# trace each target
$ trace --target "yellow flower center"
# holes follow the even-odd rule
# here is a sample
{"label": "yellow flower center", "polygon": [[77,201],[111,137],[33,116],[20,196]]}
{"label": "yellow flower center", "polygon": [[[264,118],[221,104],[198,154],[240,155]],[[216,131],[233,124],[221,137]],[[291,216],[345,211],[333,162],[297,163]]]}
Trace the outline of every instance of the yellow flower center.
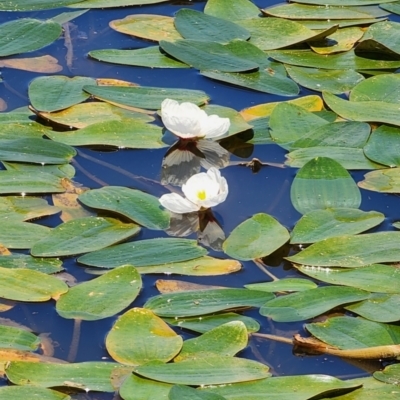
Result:
{"label": "yellow flower center", "polygon": [[206,194],[205,190],[201,190],[203,191],[198,191],[197,194],[198,199],[201,200],[205,200],[206,198]]}

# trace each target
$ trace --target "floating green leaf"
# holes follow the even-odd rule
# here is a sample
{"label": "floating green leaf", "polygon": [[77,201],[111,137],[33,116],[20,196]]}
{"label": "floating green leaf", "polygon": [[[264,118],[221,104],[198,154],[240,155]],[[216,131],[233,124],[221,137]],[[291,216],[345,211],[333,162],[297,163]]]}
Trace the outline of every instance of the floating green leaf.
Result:
{"label": "floating green leaf", "polygon": [[43,400],[71,400],[70,396],[60,392],[44,388],[28,386],[5,386],[0,388],[0,397],[4,400],[23,400],[29,398],[37,398]]}
{"label": "floating green leaf", "polygon": [[58,23],[62,25],[69,22],[74,19],[77,18],[82,15],[89,11],[88,9],[84,10],[81,10],[61,13],[51,18],[51,20]]}
{"label": "floating green leaf", "polygon": [[326,29],[335,25],[339,28],[342,28],[356,26],[360,26],[360,27],[376,23],[386,19],[385,17],[381,18],[353,19],[328,20],[322,20],[302,19],[301,24],[311,29]]}
{"label": "floating green leaf", "polygon": [[9,0],[5,1],[0,1],[0,11],[25,11],[42,10],[63,7],[70,5],[70,4],[79,3],[79,1],[73,0]]}
{"label": "floating green leaf", "polygon": [[174,385],[170,390],[168,400],[179,400],[183,399],[190,400],[224,400],[225,398],[217,394],[209,393],[189,387],[189,386]]}
{"label": "floating green leaf", "polygon": [[0,25],[0,57],[2,57],[27,52],[32,52],[48,45],[57,39],[61,35],[62,31],[61,26],[57,23],[50,21],[44,21],[28,18],[23,18],[7,22]]}
{"label": "floating green leaf", "polygon": [[221,325],[211,330],[196,338],[185,340],[181,351],[174,361],[179,362],[186,360],[202,358],[208,359],[209,357],[218,356],[233,356],[247,346],[248,338],[248,332],[243,322],[239,321],[233,321]]}
{"label": "floating green leaf", "polygon": [[175,363],[161,364],[163,363],[150,363],[135,368],[134,372],[144,377],[167,383],[194,385],[206,385],[250,381],[268,377],[269,376],[268,367],[258,362],[245,359],[222,356],[214,356],[203,359],[192,359]]}
{"label": "floating green leaf", "polygon": [[47,274],[51,274],[62,271],[62,261],[58,259],[53,259],[35,258],[29,255],[21,254],[12,254],[7,256],[3,255],[0,256],[0,267],[13,269],[20,268],[35,270]]}
{"label": "floating green leaf", "polygon": [[272,294],[254,290],[226,288],[227,289],[214,289],[173,293],[156,296],[149,299],[144,306],[152,311],[157,315],[164,317],[181,317],[202,315],[235,308],[244,307],[259,307],[267,301],[274,297]]}
{"label": "floating green leaf", "polygon": [[37,271],[25,269],[18,269],[0,268],[0,297],[12,300],[34,302],[40,302],[49,300],[52,298],[56,299],[62,294],[67,292],[68,288],[66,284],[60,280],[52,276]]}
{"label": "floating green leaf", "polygon": [[245,51],[247,46],[252,46],[247,42],[243,41],[233,42],[226,44],[221,44],[216,42],[184,39],[186,40],[177,40],[173,42],[165,41],[160,41],[160,47],[171,56],[197,69],[204,70],[215,70],[223,72],[239,72],[257,70],[260,66],[256,63],[242,57],[242,52]]}
{"label": "floating green leaf", "polygon": [[103,250],[90,253],[79,258],[77,262],[87,265],[105,268],[112,268],[127,264],[131,264],[137,267],[164,264],[167,271],[167,264],[191,260],[205,255],[208,252],[202,247],[197,245],[195,240],[175,238],[156,238],[126,243],[114,246]]}
{"label": "floating green leaf", "polygon": [[7,171],[16,171],[28,173],[36,173],[40,171],[40,173],[45,173],[60,178],[72,179],[75,175],[75,169],[72,165],[68,164],[59,164],[55,165],[49,164],[40,166],[39,168],[37,164],[28,164],[15,162],[9,162],[1,161]]}
{"label": "floating green leaf", "polygon": [[308,331],[320,340],[333,346],[343,349],[352,349],[391,345],[400,343],[400,328],[395,325],[384,324],[366,320],[359,317],[357,318],[345,316],[339,316],[330,318],[323,322],[312,323],[305,326]]}
{"label": "floating green leaf", "polygon": [[253,3],[249,0],[236,0],[233,2],[230,0],[208,0],[203,11],[207,14],[211,15],[231,21],[239,22],[245,19],[258,17],[260,12],[258,7]]}
{"label": "floating green leaf", "polygon": [[6,372],[8,379],[15,384],[44,387],[67,387],[107,392],[112,392],[115,390],[111,384],[110,379],[111,374],[121,367],[120,364],[105,362],[86,362],[71,364],[38,363],[18,361],[14,361],[8,364]]}
{"label": "floating green leaf", "polygon": [[370,172],[364,175],[364,180],[359,182],[358,181],[358,186],[364,189],[369,190],[386,193],[400,193],[400,168],[393,168],[389,169],[386,169],[375,171]]}
{"label": "floating green leaf", "polygon": [[357,6],[374,5],[380,3],[389,3],[394,1],[392,0],[293,0],[294,3],[308,4],[313,5],[318,5],[345,6]]}
{"label": "floating green leaf", "polygon": [[361,195],[357,186],[348,172],[338,163],[330,158],[323,157],[319,157],[311,160],[304,165],[298,172],[291,186],[291,200],[295,209],[302,214],[319,209],[336,208],[358,208],[361,203]]}
{"label": "floating green leaf", "polygon": [[107,0],[84,0],[86,1],[76,2],[78,4],[74,4],[67,6],[73,8],[106,8],[115,7],[136,6],[140,6],[150,4],[161,3],[169,0],[115,0],[111,3]]}
{"label": "floating green leaf", "polygon": [[278,322],[290,322],[306,320],[315,317],[341,305],[368,299],[371,293],[356,288],[337,286],[326,286],[278,297],[268,301],[260,308],[260,314],[268,317]]}
{"label": "floating green leaf", "polygon": [[335,94],[345,93],[351,90],[360,82],[364,80],[364,76],[351,69],[343,70],[323,70],[315,68],[307,68],[291,66],[285,66],[290,77],[296,82],[302,86],[317,91],[325,90]]}
{"label": "floating green leaf", "polygon": [[144,400],[151,399],[152,397],[158,400],[168,400],[168,395],[172,385],[152,380],[146,379],[134,374],[130,374],[123,382],[119,390],[120,396],[125,400]]}
{"label": "floating green leaf", "polygon": [[99,99],[119,105],[124,105],[132,107],[136,107],[153,110],[160,109],[162,101],[166,98],[170,98],[182,102],[180,101],[192,102],[198,105],[204,104],[210,99],[204,92],[199,90],[179,89],[175,89],[151,87],[142,87],[138,86],[134,87],[128,86],[84,86],[84,90]]}
{"label": "floating green leaf", "polygon": [[348,268],[352,268],[364,266],[377,263],[390,262],[400,262],[400,252],[398,244],[400,241],[400,232],[388,231],[390,232],[381,232],[359,235],[346,235],[338,237],[329,238],[313,244],[296,255],[287,258],[288,260],[297,264],[301,264],[315,266],[336,266]]}
{"label": "floating green leaf", "polygon": [[223,244],[223,250],[230,256],[242,260],[248,260],[265,257],[284,245],[289,239],[289,232],[275,219],[270,215],[260,213],[245,221],[235,228]]}
{"label": "floating green leaf", "polygon": [[8,348],[20,350],[33,351],[37,350],[40,343],[40,339],[35,335],[27,330],[11,326],[0,325],[0,348]]}
{"label": "floating green leaf", "polygon": [[400,54],[400,25],[398,22],[386,21],[382,21],[369,27],[362,38],[358,47],[360,50],[374,48],[378,47],[387,51],[394,52],[392,53]]}
{"label": "floating green leaf", "polygon": [[139,226],[133,223],[123,223],[118,220],[112,218],[92,217],[85,217],[66,222],[53,229],[50,235],[35,243],[31,251],[32,255],[36,257],[57,257],[95,251],[119,242],[136,234],[140,230]]}
{"label": "floating green leaf", "polygon": [[108,186],[99,189],[91,190],[85,192],[79,196],[79,200],[89,207],[111,211],[121,214],[135,222],[150,229],[154,229],[161,230],[166,229],[169,225],[170,214],[161,208],[158,198],[138,190],[115,186]]}
{"label": "floating green leaf", "polygon": [[194,10],[183,8],[176,13],[174,23],[177,30],[182,36],[183,38],[188,39],[210,41],[225,43],[235,39],[245,40],[249,39],[250,35],[249,31],[232,22]]}
{"label": "floating green leaf", "polygon": [[[150,311],[142,308],[132,308],[121,316],[117,320],[108,334],[106,338],[106,347],[113,359],[123,364],[130,365],[140,365],[152,361],[169,362],[181,349],[183,341],[181,337],[174,332],[165,322]],[[134,336],[131,332],[135,332]]]}
{"label": "floating green leaf", "polygon": [[247,289],[264,291],[267,292],[273,292],[292,291],[297,292],[316,288],[318,286],[310,280],[306,279],[298,278],[284,278],[276,281],[268,282],[264,282],[244,285]]}
{"label": "floating green leaf", "polygon": [[333,208],[322,210],[314,210],[302,216],[293,229],[290,242],[294,244],[297,243],[314,243],[331,237],[349,234],[357,234],[372,228],[384,221],[385,217],[382,213],[374,211],[365,212],[354,208]]}
{"label": "floating green leaf", "polygon": [[378,380],[385,383],[399,386],[400,378],[400,365],[398,364],[393,364],[385,367],[382,371],[378,371],[374,372],[373,377]]}
{"label": "floating green leaf", "polygon": [[218,314],[202,316],[200,317],[174,318],[163,318],[168,324],[182,328],[191,330],[196,332],[203,333],[210,331],[210,330],[227,323],[235,321],[240,321],[245,324],[246,328],[249,333],[256,332],[260,329],[259,323],[253,318],[230,312]]}
{"label": "floating green leaf", "polygon": [[80,284],[73,287],[57,301],[56,310],[63,318],[74,319],[80,319],[90,321],[106,318],[114,315],[121,311],[132,303],[138,295],[142,285],[142,281],[140,275],[134,267],[127,265],[110,271],[99,277]]}

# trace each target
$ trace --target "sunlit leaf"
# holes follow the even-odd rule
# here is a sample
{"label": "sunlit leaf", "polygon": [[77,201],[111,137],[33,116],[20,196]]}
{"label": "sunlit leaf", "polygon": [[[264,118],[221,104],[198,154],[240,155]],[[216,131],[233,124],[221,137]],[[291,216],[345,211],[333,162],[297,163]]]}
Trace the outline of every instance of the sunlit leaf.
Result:
{"label": "sunlit leaf", "polygon": [[363,27],[364,26],[376,23],[387,19],[383,17],[381,18],[375,18],[357,19],[353,19],[323,20],[303,19],[299,22],[310,29],[315,29],[317,30],[324,29],[324,30],[335,25],[339,28],[343,28],[357,26]]}
{"label": "sunlit leaf", "polygon": [[[141,308],[132,308],[121,316],[117,320],[108,334],[106,338],[106,347],[113,359],[123,364],[130,365],[140,365],[152,361],[158,361],[167,362],[173,358],[181,349],[183,340],[163,320],[156,316],[151,311]],[[131,335],[134,330],[135,334]]]}
{"label": "sunlit leaf", "polygon": [[197,245],[195,240],[172,238],[156,238],[131,242],[117,245],[104,250],[98,251],[79,257],[78,262],[86,265],[97,266],[103,268],[114,268],[126,264],[130,264],[136,267],[156,265],[163,264],[167,269],[167,264],[191,260],[205,255],[208,252],[202,247]]}
{"label": "sunlit leaf", "polygon": [[381,102],[396,104],[400,102],[400,97],[399,93],[400,87],[400,78],[395,74],[389,74],[386,73],[371,77],[358,84],[351,92],[349,97],[352,102],[382,101]]}
{"label": "sunlit leaf", "polygon": [[368,299],[370,293],[356,288],[337,286],[326,286],[281,296],[268,301],[260,308],[260,314],[268,317],[277,322],[289,322],[300,321],[312,318],[341,305]]}
{"label": "sunlit leaf", "polygon": [[378,380],[384,382],[388,384],[397,385],[398,387],[400,380],[400,365],[398,364],[393,364],[385,367],[382,371],[378,371],[374,372],[373,377]]}
{"label": "sunlit leaf", "polygon": [[191,330],[196,332],[203,333],[207,332],[223,324],[235,321],[240,321],[245,324],[246,328],[249,333],[256,332],[260,329],[259,323],[253,318],[230,312],[218,314],[211,315],[207,315],[199,317],[175,318],[163,318],[168,324],[182,328]]}
{"label": "sunlit leaf", "polygon": [[216,289],[182,292],[172,293],[156,296],[149,299],[144,306],[152,311],[157,315],[164,317],[181,317],[202,315],[240,307],[259,307],[274,296],[272,294],[258,291],[243,289],[232,289]]}
{"label": "sunlit leaf", "polygon": [[312,42],[310,46],[316,53],[321,54],[331,54],[351,50],[358,41],[362,38],[364,34],[364,30],[358,27],[348,27],[346,28],[339,29],[322,40],[317,40]]}
{"label": "sunlit leaf", "polygon": [[119,242],[132,236],[138,233],[140,227],[133,223],[123,223],[120,221],[112,218],[92,217],[87,217],[69,221],[59,225],[47,236],[36,243],[31,250],[32,255],[36,257],[57,257],[95,251]]}
{"label": "sunlit leaf", "polygon": [[392,168],[388,169],[384,169],[370,172],[364,175],[364,180],[359,182],[358,181],[358,186],[364,189],[369,190],[385,193],[400,193],[400,168]]}
{"label": "sunlit leaf", "polygon": [[308,4],[313,5],[319,5],[346,6],[357,6],[374,5],[380,3],[389,3],[394,1],[392,0],[293,0],[294,3]]}
{"label": "sunlit leaf", "polygon": [[343,70],[324,70],[313,68],[306,68],[291,66],[285,66],[290,77],[296,82],[302,86],[317,91],[325,90],[335,94],[338,94],[350,91],[360,82],[365,79],[362,75],[351,69]]}
{"label": "sunlit leaf", "polygon": [[62,30],[60,25],[51,21],[43,21],[27,18],[22,18],[16,20],[7,22],[0,25],[0,56],[2,57],[37,50],[50,44],[60,36]]}
{"label": "sunlit leaf", "polygon": [[51,274],[62,271],[62,261],[58,259],[53,259],[35,258],[29,255],[21,254],[13,254],[9,255],[0,255],[0,267],[13,269],[20,268],[35,270],[47,274]]}
{"label": "sunlit leaf", "polygon": [[[31,82],[29,86],[29,98],[33,107],[39,111],[51,112],[61,110],[82,102],[89,98],[88,94],[82,90],[82,86],[95,84],[95,80],[91,78],[76,76],[72,78],[57,75],[57,76],[38,77]],[[46,92],[46,96],[42,95]]]}
{"label": "sunlit leaf", "polygon": [[275,219],[271,215],[259,213],[255,215],[251,218],[243,222],[233,230],[223,245],[223,250],[230,256],[242,260],[248,260],[265,257],[279,248],[289,240],[289,232]]}
{"label": "sunlit leaf", "polygon": [[80,1],[72,0],[4,0],[0,2],[0,11],[25,11],[42,10],[55,8],[64,7],[70,4],[77,3]]}
{"label": "sunlit leaf", "polygon": [[5,386],[0,388],[0,397],[4,400],[23,400],[29,398],[37,398],[43,400],[71,400],[70,396],[66,394],[46,388],[34,387],[29,385],[25,386]]}
{"label": "sunlit leaf", "polygon": [[0,59],[0,67],[17,69],[22,70],[41,73],[55,73],[60,71],[64,68],[58,64],[58,60],[52,56],[46,55],[45,56],[25,58],[5,59]]}
{"label": "sunlit leaf", "polygon": [[84,0],[86,1],[76,2],[78,4],[74,4],[67,6],[73,8],[107,8],[114,7],[135,6],[140,6],[150,4],[161,3],[169,0],[113,0],[111,3],[107,0]]}
{"label": "sunlit leaf", "polygon": [[149,40],[157,41],[164,40],[171,40],[182,39],[182,37],[176,29],[174,25],[174,18],[169,16],[149,14],[137,14],[133,15],[129,15],[122,19],[112,20],[109,24],[111,28],[119,32]]}
{"label": "sunlit leaf", "polygon": [[7,378],[15,384],[26,385],[29,381],[29,386],[50,387],[66,387],[106,392],[113,392],[114,389],[110,382],[110,376],[114,369],[121,368],[120,364],[107,362],[86,362],[71,364],[37,363],[17,361],[13,361],[8,366],[6,370]]}
{"label": "sunlit leaf", "polygon": [[12,300],[34,302],[40,302],[49,300],[52,298],[56,299],[62,294],[68,291],[68,287],[65,283],[54,277],[34,270],[22,269],[18,269],[0,268],[0,297]]}
{"label": "sunlit leaf", "polygon": [[297,292],[316,288],[318,286],[310,280],[299,278],[284,278],[276,281],[266,282],[251,284],[244,285],[247,289],[264,291],[267,292],[273,292],[292,291]]}
{"label": "sunlit leaf", "polygon": [[97,98],[114,104],[126,106],[143,108],[145,109],[156,110],[161,107],[161,102],[166,98],[170,98],[180,102],[184,101],[188,102],[192,102],[198,105],[205,104],[209,98],[205,92],[198,90],[159,88],[151,87],[103,86],[84,86],[84,90]]}
{"label": "sunlit leaf", "polygon": [[134,374],[132,374],[126,378],[120,388],[119,391],[120,396],[125,400],[144,400],[151,399],[152,397],[158,400],[168,400],[168,395],[172,385],[165,383],[143,378]]}
{"label": "sunlit leaf", "polygon": [[228,0],[208,0],[203,11],[207,14],[211,15],[231,21],[242,21],[243,19],[254,18],[258,17],[260,12],[258,7],[254,3],[249,0],[235,0],[235,2]]}
{"label": "sunlit leaf", "polygon": [[290,242],[293,243],[312,243],[326,239],[330,237],[339,236],[347,234],[357,234],[372,228],[384,221],[385,217],[382,213],[373,211],[366,212],[352,208],[330,208],[332,209],[316,210],[312,211],[302,216],[293,229]]}
{"label": "sunlit leaf", "polygon": [[134,372],[144,377],[168,383],[195,385],[206,385],[250,381],[268,377],[269,376],[268,367],[258,362],[245,359],[222,356],[215,356],[202,359],[192,359],[175,363],[169,363],[165,364],[159,363],[149,363],[135,368]]}
{"label": "sunlit leaf", "polygon": [[134,267],[127,265],[112,270],[99,277],[77,285],[73,287],[57,301],[56,307],[57,311],[63,318],[74,319],[79,319],[91,321],[109,317],[116,314],[121,311],[134,301],[138,294],[142,285],[142,281],[140,275]]}
{"label": "sunlit leaf", "polygon": [[383,2],[379,2],[381,3],[381,8],[395,14],[399,15],[400,13],[400,5],[397,0],[393,2],[388,3],[390,4],[384,4]]}
{"label": "sunlit leaf", "polygon": [[291,200],[294,207],[299,213],[304,214],[318,209],[337,208],[358,208],[361,203],[361,194],[356,184],[350,174],[338,163],[330,158],[322,157],[318,157],[307,162],[298,172],[291,186]]}
{"label": "sunlit leaf", "polygon": [[398,244],[400,237],[400,232],[388,231],[390,232],[381,232],[359,235],[346,235],[337,237],[329,238],[313,244],[296,255],[286,258],[290,261],[299,264],[318,266],[336,266],[348,268],[352,268],[364,266],[377,263],[390,262],[400,262],[400,252]]}
{"label": "sunlit leaf", "polygon": [[377,46],[381,49],[395,53],[400,55],[400,47],[399,43],[400,39],[400,26],[398,22],[386,21],[382,21],[369,27],[362,38],[358,47],[360,50],[364,49],[376,48]]}
{"label": "sunlit leaf", "polygon": [[169,400],[180,400],[184,398],[187,400],[224,400],[225,398],[217,394],[209,393],[186,386],[180,385],[174,385],[171,389],[169,393]]}
{"label": "sunlit leaf", "polygon": [[24,329],[19,328],[11,326],[0,325],[0,348],[11,348],[20,350],[33,351],[37,350],[40,343],[39,337],[32,333]]}

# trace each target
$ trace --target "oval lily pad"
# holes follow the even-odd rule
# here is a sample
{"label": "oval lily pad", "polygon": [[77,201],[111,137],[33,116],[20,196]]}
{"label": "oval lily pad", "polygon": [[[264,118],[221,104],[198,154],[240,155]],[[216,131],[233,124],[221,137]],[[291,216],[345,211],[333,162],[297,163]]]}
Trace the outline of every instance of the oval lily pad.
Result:
{"label": "oval lily pad", "polygon": [[71,400],[70,396],[60,392],[45,388],[35,387],[29,385],[25,386],[5,386],[0,388],[0,397],[4,400],[23,400],[29,398],[39,398],[42,400]]}
{"label": "oval lily pad", "polygon": [[127,265],[110,271],[99,277],[77,285],[73,287],[57,301],[56,308],[57,312],[64,318],[73,319],[80,319],[90,321],[106,318],[114,315],[121,311],[132,303],[138,295],[142,285],[141,276],[134,267]]}
{"label": "oval lily pad", "polygon": [[165,383],[152,380],[146,379],[134,374],[130,374],[123,382],[119,389],[119,395],[125,400],[151,399],[153,397],[159,400],[168,400],[168,396],[172,385]]}
{"label": "oval lily pad", "polygon": [[[133,308],[128,311],[118,318],[113,327],[106,337],[106,347],[113,359],[123,364],[130,365],[140,365],[152,361],[168,362],[180,352],[183,342],[182,337],[178,335],[161,319],[148,310],[141,308]],[[135,332],[134,336],[131,332]]]}
{"label": "oval lily pad", "polygon": [[375,171],[370,172],[364,175],[364,180],[359,182],[358,181],[358,186],[364,189],[369,190],[386,193],[400,193],[400,168],[392,168],[390,169],[386,169]]}
{"label": "oval lily pad", "polygon": [[289,233],[276,219],[269,215],[260,213],[245,221],[235,228],[223,244],[223,250],[230,256],[242,260],[248,260],[265,257],[284,245],[289,239]]}
{"label": "oval lily pad", "polygon": [[167,383],[194,385],[201,385],[220,384],[237,382],[250,381],[268,377],[270,375],[268,371],[270,367],[255,361],[245,359],[222,356],[207,357],[209,358],[192,359],[175,363],[161,364],[163,363],[150,363],[135,368],[134,372],[144,377]]}
{"label": "oval lily pad", "polygon": [[135,222],[150,229],[162,230],[167,228],[169,225],[170,213],[161,208],[157,197],[151,195],[138,190],[115,186],[108,186],[98,189],[90,190],[85,192],[79,196],[79,200],[89,207],[111,211],[121,214]]}
{"label": "oval lily pad", "polygon": [[86,217],[69,221],[59,225],[52,230],[51,234],[36,243],[31,250],[31,254],[36,257],[57,257],[89,252],[101,249],[126,239],[138,233],[140,227],[133,223],[123,223],[118,220],[112,218],[92,217]]}
{"label": "oval lily pad", "polygon": [[70,5],[70,4],[79,3],[79,0],[19,0],[12,0],[0,3],[0,11],[27,11],[42,10],[63,7]]}
{"label": "oval lily pad", "polygon": [[225,398],[217,394],[209,393],[196,389],[192,388],[188,386],[179,385],[175,385],[170,389],[168,400],[179,400],[183,399],[190,400],[224,400]]}
{"label": "oval lily pad", "polygon": [[367,30],[362,38],[358,47],[360,50],[374,48],[378,47],[394,53],[398,55],[400,54],[400,26],[398,22],[390,21],[383,21],[376,24],[371,25]]}
{"label": "oval lily pad", "polygon": [[361,203],[361,194],[356,184],[350,174],[338,163],[330,158],[318,157],[307,162],[298,172],[291,186],[291,197],[292,203],[295,209],[302,214],[319,209],[336,208],[358,208]]}
{"label": "oval lily pad", "polygon": [[35,258],[29,255],[23,254],[13,254],[9,255],[0,255],[0,267],[13,269],[20,268],[35,270],[47,274],[51,274],[62,271],[62,261],[58,259],[53,259]]}
{"label": "oval lily pad", "polygon": [[259,16],[259,8],[255,4],[248,0],[236,0],[233,2],[230,0],[208,0],[203,11],[207,14],[222,18],[231,21],[239,21],[250,18],[254,18]]}
{"label": "oval lily pad", "polygon": [[253,290],[258,290],[268,292],[275,292],[292,291],[297,292],[316,288],[318,286],[310,280],[306,279],[298,278],[284,278],[276,281],[269,282],[265,282],[243,285],[247,288]]}

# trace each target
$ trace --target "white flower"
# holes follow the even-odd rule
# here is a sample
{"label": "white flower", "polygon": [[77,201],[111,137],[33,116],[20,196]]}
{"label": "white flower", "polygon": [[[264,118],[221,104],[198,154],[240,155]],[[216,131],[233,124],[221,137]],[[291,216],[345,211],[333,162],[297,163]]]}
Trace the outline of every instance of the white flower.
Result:
{"label": "white flower", "polygon": [[212,138],[216,138],[226,133],[230,126],[230,122],[229,118],[222,118],[216,115],[212,115],[208,116],[205,111],[201,110],[198,106],[192,103],[186,102],[180,104],[176,101],[171,99],[165,99],[161,105],[161,118],[166,128],[175,135],[183,139]]}
{"label": "white flower", "polygon": [[228,194],[228,187],[226,179],[222,177],[219,170],[213,167],[205,173],[204,172],[196,174],[189,178],[186,183],[182,185],[182,190],[186,198],[183,197],[175,193],[165,194],[159,200],[163,207],[177,214],[182,214],[197,211],[203,208],[209,208],[219,204],[225,200]]}

